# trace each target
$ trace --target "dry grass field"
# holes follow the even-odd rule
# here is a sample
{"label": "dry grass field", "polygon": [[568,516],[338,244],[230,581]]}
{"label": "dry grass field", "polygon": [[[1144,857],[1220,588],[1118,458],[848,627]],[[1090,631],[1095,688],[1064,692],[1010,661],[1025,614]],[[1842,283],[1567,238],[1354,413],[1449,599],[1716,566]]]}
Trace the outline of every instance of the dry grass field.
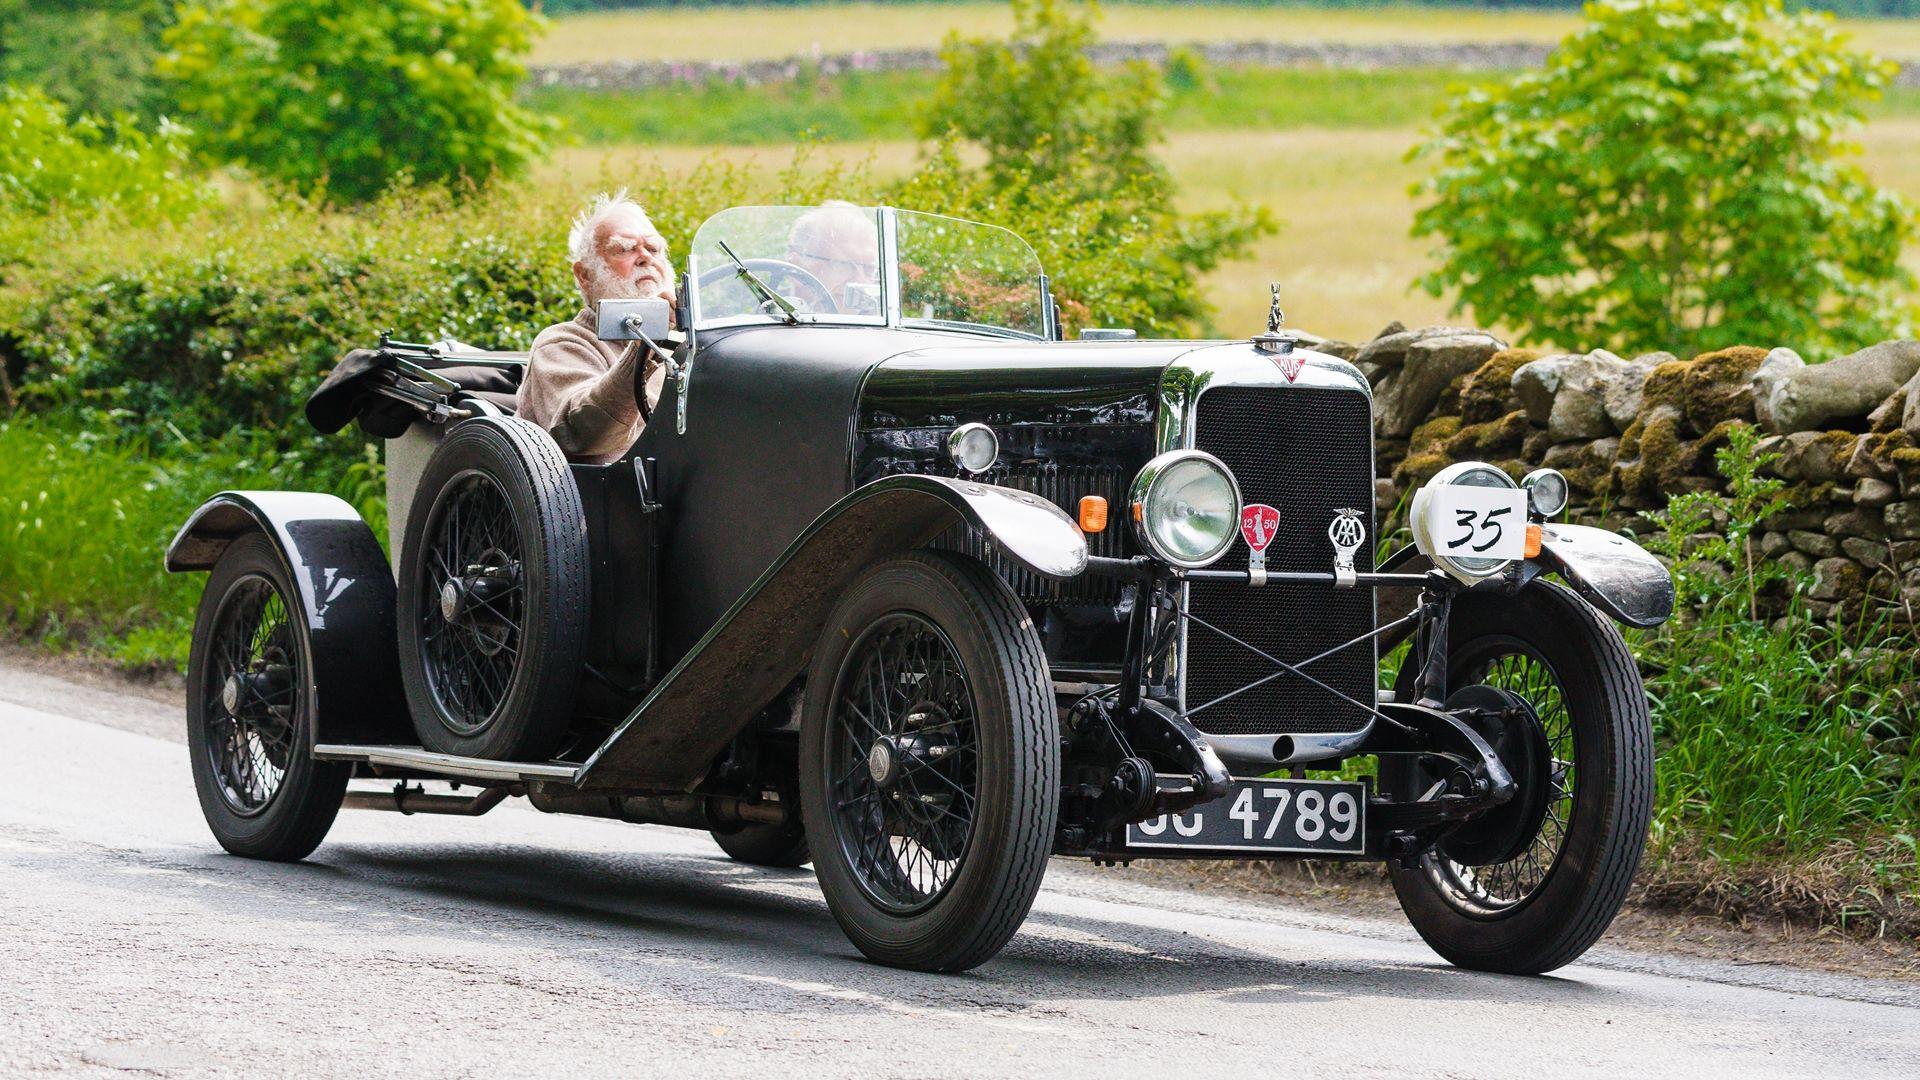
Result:
{"label": "dry grass field", "polygon": [[[1409,189],[1421,172],[1402,158],[1420,135],[1416,129],[1360,130],[1304,130],[1279,132],[1200,132],[1175,134],[1164,148],[1188,205],[1200,209],[1240,197],[1269,205],[1284,223],[1281,234],[1265,242],[1256,256],[1223,267],[1196,282],[1218,310],[1215,329],[1228,336],[1256,332],[1264,323],[1267,282],[1281,281],[1290,325],[1349,340],[1367,340],[1393,318],[1411,325],[1450,320],[1447,301],[1409,288],[1428,263],[1425,244],[1408,236],[1414,205]],[[604,173],[617,179],[625,163],[648,160],[680,169],[718,158],[774,173],[792,161],[791,147],[702,148],[573,148],[559,153],[548,168],[575,176]],[[1875,121],[1861,134],[1870,175],[1920,206],[1920,119]],[[905,140],[870,144],[825,144],[812,149],[815,161],[869,161],[878,175],[897,175],[912,166],[917,146]],[[1908,253],[1909,266],[1920,274],[1920,250]]]}
{"label": "dry grass field", "polygon": [[[952,30],[971,35],[1004,35],[1013,25],[1005,3],[886,5],[854,3],[799,7],[638,10],[557,17],[531,59],[539,64],[619,59],[740,60],[937,45]],[[1251,8],[1174,3],[1152,4],[1106,3],[1100,33],[1108,40],[1217,41],[1240,39],[1360,42],[1557,41],[1578,24],[1575,14],[1532,11],[1462,11],[1387,5],[1369,9]],[[1920,22],[1896,20],[1851,20],[1846,23],[1862,44],[1891,56],[1920,56]]]}

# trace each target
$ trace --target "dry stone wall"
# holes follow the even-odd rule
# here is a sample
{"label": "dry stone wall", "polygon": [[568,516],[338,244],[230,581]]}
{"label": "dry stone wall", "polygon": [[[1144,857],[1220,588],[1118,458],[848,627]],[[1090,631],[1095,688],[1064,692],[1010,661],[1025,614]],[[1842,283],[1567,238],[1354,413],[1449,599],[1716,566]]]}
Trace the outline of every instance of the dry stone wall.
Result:
{"label": "dry stone wall", "polygon": [[1399,513],[1407,494],[1451,462],[1469,459],[1492,461],[1517,477],[1543,464],[1565,472],[1575,493],[1570,518],[1614,529],[1649,531],[1640,512],[1662,508],[1673,493],[1724,489],[1713,458],[1733,424],[1754,424],[1766,434],[1758,449],[1780,455],[1768,469],[1787,484],[1793,508],[1767,521],[1758,539],[1761,552],[1809,576],[1808,607],[1818,616],[1872,609],[1912,624],[1920,607],[1920,341],[1891,341],[1813,364],[1790,348],[1734,347],[1684,359],[1660,351],[1627,358],[1602,350],[1571,354],[1514,348],[1481,329],[1440,326],[1409,329],[1395,323],[1365,345],[1317,339],[1317,348],[1354,362],[1374,387],[1378,471],[1376,500],[1384,524]]}
{"label": "dry stone wall", "polygon": [[[1176,48],[1198,56],[1208,64],[1225,67],[1322,68],[1358,71],[1423,68],[1467,70],[1520,70],[1540,67],[1552,51],[1549,45],[1532,42],[1336,42],[1251,40],[1173,44],[1162,42],[1120,41],[1099,43],[1086,50],[1095,63],[1109,66],[1137,60],[1164,65]],[[749,85],[773,84],[858,71],[930,71],[943,66],[937,48],[913,48],[836,53],[822,51],[776,59],[700,61],[610,60],[596,62],[530,66],[531,85],[606,91],[626,91],[718,81]],[[1920,64],[1904,63],[1895,78],[1897,86],[1920,85]]]}

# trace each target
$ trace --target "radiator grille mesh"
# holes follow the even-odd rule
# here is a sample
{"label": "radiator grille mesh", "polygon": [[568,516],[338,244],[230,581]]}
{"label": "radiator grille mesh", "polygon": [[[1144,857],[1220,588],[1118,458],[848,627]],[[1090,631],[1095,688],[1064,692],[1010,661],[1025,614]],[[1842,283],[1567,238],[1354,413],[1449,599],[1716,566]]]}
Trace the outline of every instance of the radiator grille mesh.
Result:
{"label": "radiator grille mesh", "polygon": [[[1309,387],[1226,387],[1206,390],[1198,404],[1195,446],[1220,458],[1236,474],[1245,502],[1270,504],[1281,512],[1279,532],[1267,553],[1268,570],[1330,571],[1334,555],[1326,530],[1337,509],[1360,509],[1368,523],[1368,538],[1355,559],[1360,572],[1373,570],[1373,484],[1370,404],[1362,393]],[[1210,708],[1199,707],[1278,670],[1270,661],[1211,630],[1190,622],[1186,646],[1186,704],[1198,729],[1213,734],[1351,732],[1365,726],[1369,713],[1295,675],[1286,674]],[[1372,589],[1335,590],[1323,585],[1270,585],[1260,588],[1194,581],[1188,588],[1191,614],[1276,657],[1295,663],[1365,634],[1375,626]],[[1373,704],[1377,659],[1371,640],[1338,652],[1304,669],[1320,681],[1361,702]],[[1249,551],[1238,540],[1215,568],[1245,570]]]}

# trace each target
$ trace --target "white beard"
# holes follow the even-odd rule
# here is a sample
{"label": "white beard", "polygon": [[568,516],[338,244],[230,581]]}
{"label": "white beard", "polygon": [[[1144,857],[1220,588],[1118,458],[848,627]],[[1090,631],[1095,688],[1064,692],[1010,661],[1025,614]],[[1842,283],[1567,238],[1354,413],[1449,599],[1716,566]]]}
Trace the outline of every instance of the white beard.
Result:
{"label": "white beard", "polygon": [[592,307],[602,300],[633,299],[644,299],[658,297],[663,290],[654,282],[635,279],[624,279],[615,274],[603,258],[596,256],[587,261],[587,280],[582,290],[587,307]]}

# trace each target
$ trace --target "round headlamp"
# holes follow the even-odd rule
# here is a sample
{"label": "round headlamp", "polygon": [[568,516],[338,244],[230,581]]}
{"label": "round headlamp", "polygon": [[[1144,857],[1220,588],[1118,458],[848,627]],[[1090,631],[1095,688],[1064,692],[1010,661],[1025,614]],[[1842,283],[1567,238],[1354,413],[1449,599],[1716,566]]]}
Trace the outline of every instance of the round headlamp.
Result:
{"label": "round headlamp", "polygon": [[[1494,466],[1480,462],[1462,462],[1444,468],[1415,493],[1409,516],[1409,523],[1417,547],[1439,567],[1457,579],[1469,583],[1498,574],[1510,564],[1511,559],[1473,556],[1456,549],[1449,553],[1449,545],[1438,542],[1444,530],[1469,527],[1458,520],[1439,520],[1443,513],[1437,493],[1450,486],[1490,488],[1514,490],[1518,487],[1505,472]],[[1501,523],[1502,528],[1525,529],[1524,519]]]}
{"label": "round headlamp", "polygon": [[1530,511],[1539,517],[1549,519],[1559,514],[1568,504],[1570,497],[1569,484],[1565,477],[1555,469],[1542,468],[1528,474],[1522,479],[1521,486],[1527,491]]}
{"label": "round headlamp", "polygon": [[1231,545],[1239,526],[1241,498],[1237,482],[1225,465],[1212,455],[1196,450],[1173,450],[1155,457],[1144,466],[1133,482],[1129,500],[1135,531],[1142,544],[1157,557],[1177,567],[1197,570],[1221,558]]}
{"label": "round headlamp", "polygon": [[988,470],[997,459],[999,448],[997,437],[989,426],[979,423],[968,423],[955,428],[947,437],[947,446],[950,458],[958,468],[972,475]]}

